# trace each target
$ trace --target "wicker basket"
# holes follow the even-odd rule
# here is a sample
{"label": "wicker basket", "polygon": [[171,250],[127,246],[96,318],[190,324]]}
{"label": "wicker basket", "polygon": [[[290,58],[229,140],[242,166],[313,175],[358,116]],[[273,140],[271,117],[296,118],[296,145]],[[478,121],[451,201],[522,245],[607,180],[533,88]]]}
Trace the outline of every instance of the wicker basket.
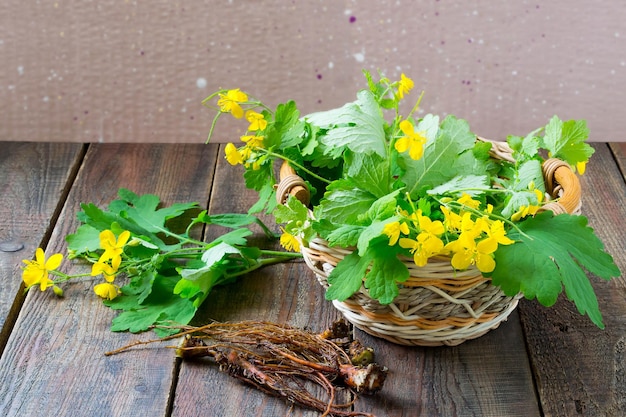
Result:
{"label": "wicker basket", "polygon": [[[474,267],[461,271],[453,270],[448,257],[443,256],[430,259],[425,267],[417,267],[410,258],[400,258],[409,268],[410,277],[399,286],[399,294],[391,304],[383,305],[370,297],[363,285],[360,290],[344,302],[333,301],[334,306],[356,327],[372,335],[403,345],[435,346],[446,345],[453,346],[478,337],[495,328],[511,314],[518,304],[521,294],[514,297],[506,296],[499,287],[495,286]],[[557,159],[548,159],[542,164],[548,194],[553,198],[558,197],[558,201],[552,201],[543,206],[542,210],[552,210],[555,214],[566,213],[576,213],[580,211],[581,194],[580,183],[568,164]],[[321,285],[328,287],[328,276],[339,261],[352,252],[350,248],[330,247],[324,239],[316,238],[309,242],[308,246],[301,249],[307,266],[314,272]],[[289,194],[293,195],[308,205],[309,194],[305,184],[290,167],[283,165],[281,169],[281,182],[277,189],[277,199],[283,204]],[[505,142],[493,142],[492,157],[512,161],[511,150]]]}

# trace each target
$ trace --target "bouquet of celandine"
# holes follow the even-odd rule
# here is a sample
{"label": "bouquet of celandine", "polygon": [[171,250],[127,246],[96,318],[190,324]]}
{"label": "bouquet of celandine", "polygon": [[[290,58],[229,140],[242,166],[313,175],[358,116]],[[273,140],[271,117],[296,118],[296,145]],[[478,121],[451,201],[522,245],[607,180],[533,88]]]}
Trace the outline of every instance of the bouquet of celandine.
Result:
{"label": "bouquet of celandine", "polygon": [[[285,248],[300,251],[327,289],[326,295],[352,322],[370,333],[406,344],[455,344],[482,334],[508,316],[521,295],[547,306],[553,305],[564,288],[569,299],[599,327],[603,327],[597,300],[586,272],[608,279],[621,273],[583,216],[578,215],[580,195],[576,171],[581,175],[594,150],[586,142],[589,133],[584,120],[562,121],[554,116],[547,125],[523,137],[509,136],[506,143],[483,140],[471,132],[467,122],[450,115],[442,119],[432,114],[417,117],[421,95],[408,115],[400,114],[400,104],[415,84],[403,74],[398,82],[382,77],[377,81],[366,71],[368,88],[358,92],[356,100],[336,109],[302,116],[292,100],[272,109],[238,89],[218,91],[206,99],[204,104],[216,103],[217,112],[208,138],[224,112],[249,122],[239,145],[230,143],[225,146],[226,160],[233,165],[243,164],[246,186],[259,192],[259,199],[249,212],[272,211],[284,232],[281,242]],[[285,197],[276,161],[283,161],[295,172],[288,179],[308,191],[306,198]],[[455,341],[451,333],[462,333]]]}

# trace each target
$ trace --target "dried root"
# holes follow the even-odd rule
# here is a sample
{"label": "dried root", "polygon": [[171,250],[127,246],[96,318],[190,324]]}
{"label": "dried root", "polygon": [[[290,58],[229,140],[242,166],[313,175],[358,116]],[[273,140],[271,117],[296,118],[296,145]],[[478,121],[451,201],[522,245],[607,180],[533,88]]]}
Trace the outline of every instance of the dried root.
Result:
{"label": "dried root", "polygon": [[[374,363],[373,349],[362,346],[358,341],[350,341],[350,327],[342,320],[320,335],[292,327],[269,322],[251,321],[232,323],[214,323],[198,328],[187,326],[181,328],[185,337],[176,351],[177,355],[184,359],[204,357],[212,358],[224,372],[270,395],[280,397],[294,404],[319,411],[324,416],[370,416],[372,414],[350,411],[358,394],[374,394],[382,388],[388,369]],[[346,388],[352,392],[354,399],[348,402],[337,403],[337,388]]]}

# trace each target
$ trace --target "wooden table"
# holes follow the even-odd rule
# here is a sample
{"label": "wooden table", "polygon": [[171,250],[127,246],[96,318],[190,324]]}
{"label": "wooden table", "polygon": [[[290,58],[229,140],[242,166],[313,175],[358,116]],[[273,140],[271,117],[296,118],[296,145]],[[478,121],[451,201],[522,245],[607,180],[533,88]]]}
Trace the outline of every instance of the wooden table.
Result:
{"label": "wooden table", "polygon": [[[21,283],[21,259],[31,259],[37,247],[45,247],[47,253],[66,252],[65,236],[77,228],[76,214],[82,201],[104,206],[115,197],[119,187],[159,195],[165,203],[197,201],[214,213],[245,212],[256,196],[245,188],[239,171],[225,163],[220,145],[0,143],[0,248],[0,316],[0,416],[313,416],[319,414],[293,407],[248,387],[218,371],[217,366],[176,360],[172,350],[154,347],[108,357],[102,353],[151,336],[110,332],[109,327],[114,314],[93,293],[90,280],[65,285],[65,298],[59,299],[49,292],[32,291],[25,295]],[[592,277],[607,328],[599,331],[587,318],[578,315],[574,306],[562,298],[549,310],[525,299],[507,322],[485,336],[457,347],[415,348],[397,346],[356,331],[356,336],[376,349],[378,361],[391,369],[384,390],[377,396],[360,398],[354,408],[381,416],[626,416],[626,283],[623,277],[608,282]],[[240,280],[238,284],[214,290],[200,316],[225,321],[265,319],[319,331],[339,316],[303,262],[294,262],[265,268]],[[585,214],[622,271],[626,271],[625,144],[598,143],[587,173],[582,178]],[[62,268],[71,273],[84,272],[86,266],[65,261]]]}

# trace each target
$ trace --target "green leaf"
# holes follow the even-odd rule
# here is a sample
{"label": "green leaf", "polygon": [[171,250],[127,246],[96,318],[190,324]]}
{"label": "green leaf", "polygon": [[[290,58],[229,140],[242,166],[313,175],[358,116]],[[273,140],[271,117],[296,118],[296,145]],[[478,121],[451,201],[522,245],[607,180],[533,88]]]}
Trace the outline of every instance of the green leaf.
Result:
{"label": "green leaf", "polygon": [[386,224],[396,220],[396,218],[391,218],[386,221],[375,221],[364,229],[360,235],[357,242],[357,246],[358,252],[360,256],[364,256],[369,247],[375,242],[381,240],[388,242],[388,237],[383,234],[383,230]]}
{"label": "green leaf", "polygon": [[328,187],[323,199],[315,209],[315,217],[321,219],[326,219],[332,223],[341,224],[358,224],[358,219],[363,213],[367,213],[373,203],[377,200],[375,196],[367,191],[360,189],[351,180],[336,180]]}
{"label": "green leaf", "polygon": [[382,116],[380,107],[371,91],[363,90],[357,94],[357,100],[336,109],[311,114],[305,117],[307,122],[327,130],[326,135],[319,137],[320,141],[330,148],[340,152],[347,148],[356,153],[376,153],[382,157],[386,157],[386,142],[384,128],[385,122]]}
{"label": "green leaf", "polygon": [[[248,214],[253,214],[258,213],[264,210],[268,213],[272,211],[276,204],[275,193],[272,182],[264,182],[259,190],[257,190],[259,193],[259,197],[258,201],[249,208]],[[246,171],[245,175],[252,171]]]}
{"label": "green leaf", "polygon": [[500,246],[495,253],[496,269],[492,272],[493,283],[500,286],[506,294],[511,296],[521,291],[528,298],[536,298],[543,304],[548,306],[553,304],[564,286],[568,298],[574,302],[581,314],[587,314],[594,324],[603,329],[602,319],[596,296],[584,269],[604,279],[620,276],[620,272],[610,255],[605,252],[602,243],[587,224],[586,217],[566,214],[555,216],[550,211],[539,214],[519,224],[520,231],[512,231],[507,235],[518,242],[512,245]]}
{"label": "green leaf", "polygon": [[397,245],[392,247],[385,242],[383,242],[370,249],[373,260],[371,268],[366,277],[365,286],[369,291],[369,295],[383,304],[388,304],[392,302],[399,293],[398,284],[407,280],[410,275],[407,267],[397,256],[400,249]]}
{"label": "green leaf", "polygon": [[219,262],[227,256],[231,254],[240,254],[240,250],[237,248],[223,241],[216,245],[211,247],[204,252],[201,258],[204,263],[209,267],[213,267],[213,265]]}
{"label": "green leaf", "polygon": [[545,148],[550,152],[552,157],[561,159],[572,165],[581,162],[587,161],[595,151],[592,147],[585,142],[590,134],[585,120],[571,120],[563,122],[555,115],[546,126],[543,141]]}
{"label": "green leaf", "polygon": [[[480,175],[476,168],[481,166],[473,155],[472,151],[475,141],[475,136],[469,129],[467,122],[461,119],[457,119],[453,116],[448,116],[442,123],[438,132],[437,140],[428,140],[425,146],[423,157],[417,161],[413,160],[405,153],[401,154],[399,162],[403,163],[405,170],[402,182],[408,185],[411,197],[417,199],[419,191],[425,188],[432,188],[444,183],[458,175],[475,174]],[[461,156],[466,151],[470,151],[462,157]]]}
{"label": "green leaf", "polygon": [[238,245],[243,246],[247,244],[247,240],[245,238],[253,234],[251,230],[245,228],[240,229],[236,229],[230,232],[224,234],[215,239],[211,244],[216,245],[223,243],[234,246]]}
{"label": "green leaf", "polygon": [[472,150],[474,157],[479,160],[485,161],[489,160],[490,156],[490,152],[492,148],[492,143],[490,142],[476,141],[476,142]]}
{"label": "green leaf", "polygon": [[329,235],[326,238],[330,246],[349,247],[357,246],[356,245],[361,234],[366,227],[361,226],[347,225],[343,225],[336,228],[333,228]]}
{"label": "green leaf", "polygon": [[389,160],[376,154],[372,154],[350,153],[346,158],[346,175],[356,186],[369,191],[377,197],[381,197],[392,191],[391,186],[392,182],[389,169]]}
{"label": "green leaf", "polygon": [[439,126],[440,120],[439,116],[431,114],[427,114],[424,118],[419,121],[417,125],[415,130],[419,132],[423,132],[428,141],[434,141],[438,134],[440,128]]}
{"label": "green leaf", "polygon": [[[127,294],[127,287],[122,288],[124,295],[103,303],[114,310],[122,310],[124,311],[112,320],[111,331],[129,331],[135,333],[145,331],[156,325],[188,324],[194,316],[197,309],[190,300],[182,298],[172,292],[173,286],[176,278],[158,275],[155,280],[151,294],[143,302],[139,302],[140,296],[136,294]],[[165,333],[173,333],[177,331],[162,331],[161,335]]]}
{"label": "green leaf", "polygon": [[427,191],[427,194],[432,195],[443,195],[447,194],[458,195],[465,193],[471,196],[475,196],[484,192],[490,189],[489,181],[489,177],[485,175],[467,175],[463,176],[458,176],[447,182],[432,189]]}
{"label": "green leaf", "polygon": [[278,105],[274,117],[274,121],[266,128],[264,141],[267,148],[271,148],[276,146],[280,148],[286,148],[296,146],[304,139],[304,122],[299,119],[299,113],[295,101],[290,101]]}
{"label": "green leaf", "polygon": [[88,224],[84,224],[79,226],[74,234],[70,234],[65,237],[68,244],[68,249],[76,253],[76,255],[96,251],[100,249],[100,242],[99,235],[100,231],[94,227]]}
{"label": "green leaf", "polygon": [[137,304],[142,304],[152,292],[153,285],[157,277],[157,273],[152,269],[148,269],[143,271],[138,275],[134,276],[129,283],[124,287],[125,293],[136,296],[136,300]]}
{"label": "green leaf", "polygon": [[329,275],[328,280],[329,285],[325,297],[328,300],[335,300],[344,301],[355,293],[362,285],[367,269],[372,261],[370,257],[361,257],[355,251],[342,259],[332,271]]}
{"label": "green leaf", "polygon": [[535,188],[545,193],[545,188],[542,169],[540,161],[533,159],[525,162],[520,165],[517,171],[515,182],[513,185],[513,189],[518,191],[523,190],[528,190],[530,185],[533,184]]}
{"label": "green leaf", "polygon": [[274,209],[273,213],[276,219],[277,223],[299,222],[305,222],[308,217],[308,208],[301,202],[296,198],[290,195],[289,197],[284,205],[277,205]]}
{"label": "green leaf", "polygon": [[231,213],[222,214],[206,215],[206,210],[201,222],[211,225],[216,225],[224,227],[233,228],[233,229],[251,225],[257,222],[257,217],[249,214]]}
{"label": "green leaf", "polygon": [[159,208],[160,200],[158,196],[150,194],[140,196],[126,189],[119,189],[119,195],[123,200],[116,200],[111,203],[110,208],[111,211],[120,213],[123,217],[133,221],[146,230],[153,233],[162,232],[166,221],[184,214],[187,210],[198,207],[197,203],[176,203],[167,207]]}
{"label": "green leaf", "polygon": [[372,203],[365,216],[371,221],[387,219],[395,214],[397,205],[398,205],[397,199],[399,192],[401,191],[397,190],[390,193],[379,198]]}

